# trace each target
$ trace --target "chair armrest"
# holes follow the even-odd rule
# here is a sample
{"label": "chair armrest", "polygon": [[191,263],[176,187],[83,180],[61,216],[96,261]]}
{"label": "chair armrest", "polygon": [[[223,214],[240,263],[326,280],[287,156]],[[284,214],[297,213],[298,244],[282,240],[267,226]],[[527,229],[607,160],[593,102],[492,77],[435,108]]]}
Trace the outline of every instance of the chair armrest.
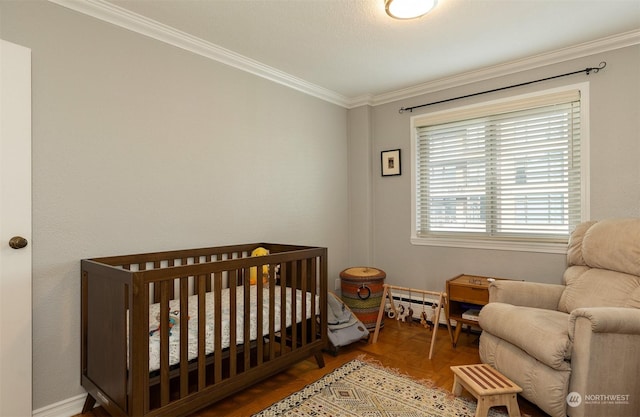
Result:
{"label": "chair armrest", "polygon": [[500,302],[514,305],[552,310],[557,310],[560,298],[566,286],[562,285],[531,282],[504,280],[497,280],[489,286],[489,302]]}
{"label": "chair armrest", "polygon": [[594,333],[606,333],[629,334],[640,335],[640,309],[621,307],[590,307],[586,308],[578,308],[571,312],[569,320],[569,335],[572,342],[576,336],[576,321],[580,318],[586,318],[590,323],[590,330]]}
{"label": "chair armrest", "polygon": [[568,391],[583,395],[594,394],[615,394],[616,402],[601,401],[585,402],[572,409],[570,414],[575,417],[612,415],[629,417],[638,415],[636,411],[640,409],[640,397],[637,393],[637,376],[640,371],[640,357],[637,353],[640,342],[640,309],[620,307],[591,307],[577,309],[571,312],[569,320],[569,336],[572,342],[571,369],[571,379]]}

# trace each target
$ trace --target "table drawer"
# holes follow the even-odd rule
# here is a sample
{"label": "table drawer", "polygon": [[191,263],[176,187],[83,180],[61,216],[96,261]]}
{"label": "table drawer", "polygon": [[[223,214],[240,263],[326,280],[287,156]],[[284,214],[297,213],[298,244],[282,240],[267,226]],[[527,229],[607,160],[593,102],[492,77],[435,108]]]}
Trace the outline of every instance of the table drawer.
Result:
{"label": "table drawer", "polygon": [[448,295],[450,300],[460,301],[475,304],[483,305],[487,304],[489,300],[489,296],[488,292],[486,288],[480,288],[465,286],[461,286],[451,285],[449,289],[450,293]]}

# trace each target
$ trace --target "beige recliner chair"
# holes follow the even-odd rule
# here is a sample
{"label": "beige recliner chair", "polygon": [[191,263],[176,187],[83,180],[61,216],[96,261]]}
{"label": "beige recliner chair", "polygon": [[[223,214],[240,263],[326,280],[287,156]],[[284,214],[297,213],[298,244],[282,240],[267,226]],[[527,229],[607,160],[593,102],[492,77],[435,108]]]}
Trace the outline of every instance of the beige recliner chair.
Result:
{"label": "beige recliner chair", "polygon": [[483,330],[480,340],[480,357],[483,362],[491,365],[523,388],[522,396],[536,404],[544,411],[554,417],[640,416],[640,219],[609,219],[596,222],[587,222],[578,226],[571,236],[567,252],[568,267],[564,274],[564,285],[558,285],[518,281],[497,281],[491,285],[489,303],[480,312],[479,323]]}

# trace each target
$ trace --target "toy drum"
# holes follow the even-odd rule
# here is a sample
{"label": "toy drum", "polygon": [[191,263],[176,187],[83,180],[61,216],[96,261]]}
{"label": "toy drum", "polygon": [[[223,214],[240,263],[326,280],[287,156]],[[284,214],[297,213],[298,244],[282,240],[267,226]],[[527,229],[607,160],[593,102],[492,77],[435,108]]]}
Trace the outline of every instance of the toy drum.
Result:
{"label": "toy drum", "polygon": [[[383,270],[370,267],[354,267],[343,270],[340,274],[341,280],[341,297],[343,301],[352,311],[361,322],[370,330],[375,329],[377,320],[378,313],[384,289],[383,287],[386,274]],[[384,322],[382,322],[381,327],[383,326]]]}

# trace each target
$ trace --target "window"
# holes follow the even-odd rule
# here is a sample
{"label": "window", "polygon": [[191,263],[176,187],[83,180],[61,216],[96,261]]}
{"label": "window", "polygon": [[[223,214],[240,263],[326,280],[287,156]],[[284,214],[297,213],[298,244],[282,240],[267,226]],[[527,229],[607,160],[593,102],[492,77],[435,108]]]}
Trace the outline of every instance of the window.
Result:
{"label": "window", "polygon": [[585,153],[586,149],[585,119],[586,85],[570,88],[418,116],[412,117],[413,145],[413,190],[412,243],[552,252],[563,252],[570,233],[586,214]]}

